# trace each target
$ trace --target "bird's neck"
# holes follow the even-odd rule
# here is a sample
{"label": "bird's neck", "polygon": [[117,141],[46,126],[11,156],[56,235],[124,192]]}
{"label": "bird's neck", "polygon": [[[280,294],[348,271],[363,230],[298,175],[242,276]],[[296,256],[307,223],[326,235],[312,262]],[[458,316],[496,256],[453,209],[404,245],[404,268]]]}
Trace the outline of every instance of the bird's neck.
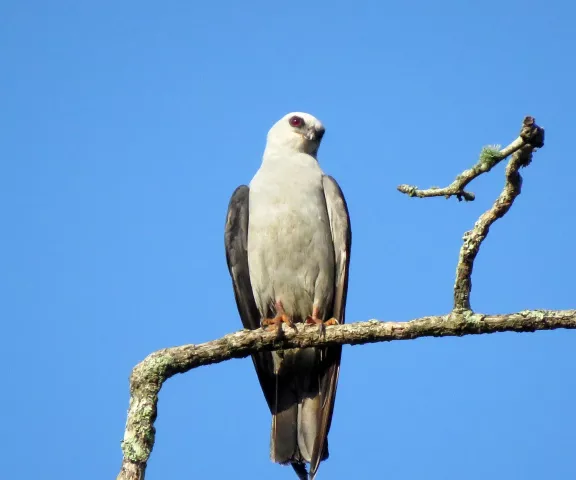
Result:
{"label": "bird's neck", "polygon": [[293,151],[279,150],[271,148],[267,148],[265,149],[262,161],[262,166],[286,170],[308,168],[317,170],[316,169],[320,169],[316,156],[312,154],[291,150]]}

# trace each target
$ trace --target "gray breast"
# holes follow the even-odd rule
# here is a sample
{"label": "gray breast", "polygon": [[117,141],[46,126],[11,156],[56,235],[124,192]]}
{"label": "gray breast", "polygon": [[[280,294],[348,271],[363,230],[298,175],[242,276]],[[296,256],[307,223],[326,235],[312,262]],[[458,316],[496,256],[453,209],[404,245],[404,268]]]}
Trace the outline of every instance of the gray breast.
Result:
{"label": "gray breast", "polygon": [[254,296],[262,317],[270,315],[275,301],[282,301],[286,313],[294,317],[295,321],[303,320],[306,316],[311,315],[313,306],[319,306],[322,318],[327,315],[332,301],[334,278],[334,253],[328,216],[322,186],[322,171],[314,160],[314,163],[287,162],[282,164],[263,164],[250,184],[250,206],[248,240],[248,257],[250,274]]}

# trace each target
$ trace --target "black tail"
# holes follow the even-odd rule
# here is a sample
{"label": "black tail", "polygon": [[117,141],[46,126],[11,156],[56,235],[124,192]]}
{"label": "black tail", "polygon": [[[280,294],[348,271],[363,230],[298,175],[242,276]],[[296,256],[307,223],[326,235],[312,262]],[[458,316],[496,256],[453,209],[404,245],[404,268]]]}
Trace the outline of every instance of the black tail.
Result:
{"label": "black tail", "polygon": [[314,348],[296,350],[288,350],[283,352],[282,365],[276,376],[276,400],[273,411],[271,438],[271,459],[275,462],[283,464],[297,464],[310,463],[313,457],[313,452],[317,439],[320,417],[322,413],[318,376],[316,372],[317,357],[318,353]]}
{"label": "black tail", "polygon": [[[271,459],[275,462],[283,464],[291,464],[300,480],[314,480],[321,461],[328,458],[327,436],[330,425],[333,403],[333,393],[331,369],[334,367],[330,361],[328,369],[321,360],[321,350],[314,348],[282,351],[281,366],[276,375],[275,404],[272,409],[273,415],[271,437]],[[310,473],[306,469],[306,463],[310,463]],[[280,356],[275,351],[272,356]]]}
{"label": "black tail", "polygon": [[306,469],[306,467],[304,463],[291,463],[292,467],[300,480],[308,480],[308,473]]}

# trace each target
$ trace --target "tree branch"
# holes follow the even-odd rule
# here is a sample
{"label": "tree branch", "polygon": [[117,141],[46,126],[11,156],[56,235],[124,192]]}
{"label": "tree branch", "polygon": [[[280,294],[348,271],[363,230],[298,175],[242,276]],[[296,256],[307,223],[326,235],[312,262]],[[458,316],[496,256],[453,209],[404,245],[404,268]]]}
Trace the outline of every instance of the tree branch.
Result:
{"label": "tree branch", "polygon": [[463,190],[470,182],[482,174],[488,172],[496,165],[507,157],[531,142],[533,148],[539,148],[543,146],[544,136],[544,130],[536,125],[533,117],[525,117],[521,133],[516,139],[505,148],[498,150],[494,147],[486,147],[482,149],[478,162],[471,168],[463,172],[448,186],[443,188],[437,187],[432,187],[428,189],[422,190],[415,186],[404,184],[398,186],[397,188],[400,192],[410,196],[422,198],[443,196],[448,199],[452,196],[456,196],[459,200],[473,201],[475,197],[474,193]]}
{"label": "tree branch", "polygon": [[276,333],[263,330],[243,330],[206,343],[168,348],[153,353],[134,368],[130,380],[130,401],[125,433],[122,445],[124,456],[121,470],[116,480],[143,480],[147,462],[153,447],[155,435],[154,423],[157,413],[158,394],[164,382],[175,374],[184,373],[194,368],[222,362],[234,358],[242,358],[259,351],[343,344],[356,345],[388,341],[405,340],[427,337],[441,337],[486,334],[501,332],[533,332],[537,330],[576,329],[576,310],[535,310],[501,315],[474,314],[470,312],[425,317],[407,322],[384,322],[376,320],[327,327],[324,336],[320,336],[316,326],[298,326],[297,331],[287,328],[279,340]]}
{"label": "tree branch", "polygon": [[462,190],[470,181],[479,175],[490,170],[493,166],[511,153],[512,157],[506,168],[506,180],[503,190],[490,209],[479,218],[471,231],[465,232],[457,266],[456,279],[454,287],[454,309],[458,311],[471,310],[470,297],[472,286],[472,274],[474,261],[484,240],[488,234],[491,225],[508,212],[517,196],[521,193],[522,178],[519,173],[519,168],[528,166],[531,162],[533,152],[544,145],[544,129],[536,125],[534,117],[528,116],[524,118],[520,134],[509,146],[499,151],[485,147],[482,151],[478,164],[471,169],[464,172],[448,187],[441,189],[418,190],[414,187],[402,185],[397,188],[402,192],[421,197],[438,196],[436,192],[442,192],[448,198],[452,195],[457,195],[459,200],[463,197],[468,200],[474,200],[474,195]]}
{"label": "tree branch", "polygon": [[416,197],[455,196],[459,199],[474,200],[474,194],[463,190],[474,178],[486,172],[509,155],[513,155],[506,169],[506,182],[502,192],[491,208],[480,217],[470,232],[466,232],[463,245],[460,252],[454,289],[454,311],[446,315],[425,317],[407,322],[382,322],[378,320],[326,327],[325,334],[321,337],[316,326],[299,325],[298,330],[286,329],[280,339],[275,332],[261,330],[244,330],[207,343],[169,348],[154,352],[134,368],[130,380],[130,403],[122,448],[124,456],[118,480],[143,480],[147,463],[155,441],[154,421],[157,415],[158,394],[164,382],[177,373],[184,373],[194,368],[237,358],[243,358],[259,351],[347,344],[353,345],[428,337],[458,336],[502,332],[532,332],[537,330],[576,329],[576,310],[537,310],[501,315],[489,315],[473,313],[470,308],[471,277],[475,258],[492,224],[507,213],[516,197],[520,194],[522,180],[519,169],[528,165],[536,148],[543,147],[544,130],[536,125],[533,117],[526,117],[519,137],[505,149],[483,148],[478,164],[457,177],[448,187],[419,190],[415,186],[402,185],[397,188],[402,192]]}
{"label": "tree branch", "polygon": [[482,243],[488,234],[491,225],[508,212],[517,196],[521,194],[522,178],[518,170],[531,164],[533,150],[543,146],[544,132],[542,128],[537,126],[532,117],[526,117],[519,137],[523,143],[514,153],[506,168],[506,183],[501,193],[490,209],[480,216],[472,230],[465,233],[463,238],[464,242],[461,248],[458,261],[454,291],[454,310],[471,310],[470,298],[472,283],[471,279],[474,261]]}

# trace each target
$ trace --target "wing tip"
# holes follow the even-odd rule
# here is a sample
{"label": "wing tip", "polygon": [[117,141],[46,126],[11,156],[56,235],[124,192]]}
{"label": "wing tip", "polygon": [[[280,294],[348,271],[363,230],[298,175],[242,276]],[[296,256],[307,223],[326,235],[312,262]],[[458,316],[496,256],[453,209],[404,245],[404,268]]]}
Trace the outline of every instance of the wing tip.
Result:
{"label": "wing tip", "polygon": [[328,454],[326,452],[326,454],[317,459],[313,457],[311,462],[310,465],[309,476],[309,480],[314,480],[315,476],[316,476],[320,466],[321,462],[327,459],[328,458]]}
{"label": "wing tip", "polygon": [[291,465],[293,469],[297,475],[299,479],[300,480],[313,480],[314,477],[313,477],[311,473],[309,478],[308,474],[305,464],[300,462],[292,462]]}

